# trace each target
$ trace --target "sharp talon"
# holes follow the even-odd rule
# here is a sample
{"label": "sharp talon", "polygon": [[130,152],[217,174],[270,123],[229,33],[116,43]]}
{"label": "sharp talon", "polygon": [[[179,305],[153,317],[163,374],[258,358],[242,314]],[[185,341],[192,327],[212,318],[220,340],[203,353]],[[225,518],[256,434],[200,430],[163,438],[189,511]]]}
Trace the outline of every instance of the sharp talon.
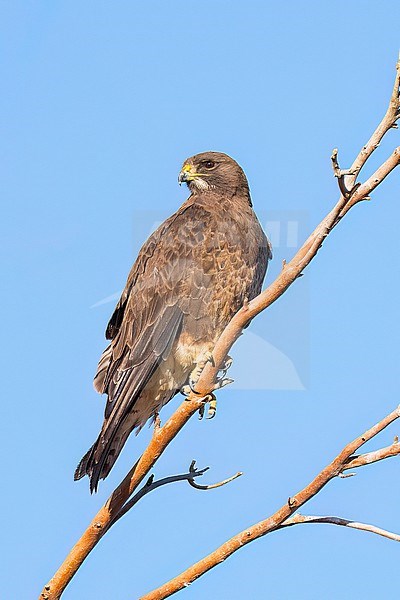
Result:
{"label": "sharp talon", "polygon": [[222,379],[218,380],[214,387],[214,391],[226,386],[234,382],[234,380],[230,378],[224,378],[226,379]]}
{"label": "sharp talon", "polygon": [[201,396],[201,393],[196,391],[190,382],[189,384],[184,386],[179,390],[181,394],[187,398],[188,397],[193,393],[194,394],[198,396]]}
{"label": "sharp talon", "polygon": [[213,367],[215,367],[215,363],[212,353],[209,358],[209,361]]}
{"label": "sharp talon", "polygon": [[209,403],[209,406],[207,419],[209,420],[214,418],[216,414],[217,406],[217,400],[215,396],[213,395],[212,394],[213,398]]}
{"label": "sharp talon", "polygon": [[223,365],[223,370],[227,371],[232,365],[233,363],[233,358],[228,355]]}
{"label": "sharp talon", "polygon": [[185,385],[179,390],[181,394],[187,398],[190,394],[190,387],[187,385]]}
{"label": "sharp talon", "polygon": [[198,396],[201,396],[201,393],[196,391],[192,385],[190,384],[189,383],[190,391],[193,393]]}
{"label": "sharp talon", "polygon": [[203,420],[206,410],[207,403],[209,405],[207,413],[207,420],[214,418],[216,413],[217,401],[216,396],[212,393],[204,397],[204,401],[201,405],[199,409],[199,420]]}
{"label": "sharp talon", "polygon": [[223,380],[225,377],[229,368],[231,367],[233,363],[233,359],[229,356],[227,356],[227,357],[221,368],[219,372],[220,374],[218,380]]}

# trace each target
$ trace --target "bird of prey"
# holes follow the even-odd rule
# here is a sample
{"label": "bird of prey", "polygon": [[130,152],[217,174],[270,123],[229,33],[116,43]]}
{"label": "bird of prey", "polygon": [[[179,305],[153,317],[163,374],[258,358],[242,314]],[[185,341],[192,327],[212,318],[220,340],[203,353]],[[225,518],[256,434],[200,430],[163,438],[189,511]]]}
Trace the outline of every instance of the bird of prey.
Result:
{"label": "bird of prey", "polygon": [[82,459],[75,472],[76,481],[88,474],[91,491],[97,491],[98,481],[108,475],[130,433],[135,429],[139,431],[150,418],[155,418],[163,406],[179,391],[194,388],[203,368],[212,355],[214,345],[229,321],[245,302],[260,293],[272,249],[253,210],[247,179],[241,167],[228,155],[217,152],[205,152],[191,157],[184,162],[178,181],[187,183],[191,193],[183,205],[156,230],[143,245],[128,277],[124,291],[107,326],[106,337],[111,342],[101,356],[93,386],[99,393],[107,395],[104,420],[99,437]]}

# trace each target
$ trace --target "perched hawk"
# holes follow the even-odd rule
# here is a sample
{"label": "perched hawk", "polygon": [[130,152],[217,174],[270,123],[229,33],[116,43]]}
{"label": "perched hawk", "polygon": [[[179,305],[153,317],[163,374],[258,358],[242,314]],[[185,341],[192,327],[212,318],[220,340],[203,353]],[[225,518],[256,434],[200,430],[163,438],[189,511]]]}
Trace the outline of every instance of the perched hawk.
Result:
{"label": "perched hawk", "polygon": [[101,356],[94,382],[95,390],[107,396],[104,421],[99,437],[80,462],[75,473],[75,480],[89,475],[91,491],[96,490],[100,479],[107,476],[132,430],[139,430],[177,393],[189,385],[194,386],[218,338],[230,320],[246,300],[259,295],[271,253],[270,245],[253,211],[247,179],[241,167],[225,153],[205,152],[186,160],[179,176],[179,183],[186,182],[191,194],[184,204],[153,233],[142,247],[129,275],[125,288],[107,327],[106,336],[110,343]]}

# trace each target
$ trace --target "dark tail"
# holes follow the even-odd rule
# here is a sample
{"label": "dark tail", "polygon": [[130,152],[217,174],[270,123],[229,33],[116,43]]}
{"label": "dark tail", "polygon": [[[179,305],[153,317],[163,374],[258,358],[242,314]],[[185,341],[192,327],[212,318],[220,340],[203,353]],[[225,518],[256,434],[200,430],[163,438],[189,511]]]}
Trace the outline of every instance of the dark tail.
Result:
{"label": "dark tail", "polygon": [[74,473],[74,479],[75,481],[79,480],[89,473],[88,472],[89,468],[88,467],[89,462],[94,449],[94,444],[83,457],[76,468],[75,472]]}
{"label": "dark tail", "polygon": [[98,485],[100,479],[105,479],[108,475],[116,461],[129,435],[131,428],[123,429],[118,437],[112,440],[110,444],[105,445],[101,435],[83,457],[76,468],[74,475],[74,480],[78,480],[88,475],[90,482],[90,493],[97,492]]}
{"label": "dark tail", "polygon": [[[160,364],[165,361],[171,350],[172,344],[177,337],[182,323],[183,314],[177,305],[167,307],[151,330],[151,336],[140,335],[133,349],[127,343],[121,356],[110,367],[111,353],[110,345],[103,353],[95,380],[96,389],[107,394],[105,417],[99,437],[80,462],[75,472],[74,479],[78,480],[87,474],[90,479],[90,491],[97,491],[99,481],[107,476],[120,453],[130,433],[135,429],[140,429],[154,413],[156,408],[145,396],[141,398],[142,393]],[[164,391],[159,403],[161,407],[178,391],[172,388]],[[136,401],[141,400],[138,406]]]}
{"label": "dark tail", "polygon": [[97,442],[87,451],[79,463],[75,471],[74,476],[75,481],[79,480],[86,475],[88,475],[90,479],[90,492],[97,491],[98,484],[100,477],[97,477],[97,481],[92,479],[93,467],[93,458]]}

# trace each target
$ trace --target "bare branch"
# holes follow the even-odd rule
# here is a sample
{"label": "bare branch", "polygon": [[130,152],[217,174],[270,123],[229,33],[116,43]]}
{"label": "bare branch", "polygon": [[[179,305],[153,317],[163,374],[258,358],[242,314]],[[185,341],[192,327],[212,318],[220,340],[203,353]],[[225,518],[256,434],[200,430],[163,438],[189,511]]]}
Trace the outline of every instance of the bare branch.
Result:
{"label": "bare branch", "polygon": [[400,67],[397,63],[395,84],[389,106],[384,118],[368,142],[360,152],[350,169],[354,174],[349,175],[347,188],[353,191],[350,199],[342,196],[332,210],[317,227],[289,263],[285,264],[280,274],[272,284],[257,297],[243,306],[233,318],[220,337],[213,351],[214,365],[208,362],[195,387],[202,397],[191,394],[162,427],[155,427],[153,436],[148,446],[131,470],[99,511],[53,577],[43,590],[40,599],[45,600],[57,600],[84,560],[113,523],[122,508],[145,478],[165,449],[195,412],[200,408],[206,396],[213,392],[219,370],[232,346],[252,319],[272,304],[301,276],[302,272],[316,255],[328,235],[352,206],[367,196],[399,163],[399,149],[380,167],[372,177],[354,191],[355,180],[361,169],[384,135],[395,123],[399,116],[399,95]]}
{"label": "bare branch", "polygon": [[[342,472],[346,465],[350,464],[349,459],[353,456],[355,451],[400,417],[400,405],[382,420],[346,446],[335,459],[316,476],[313,481],[295,495],[290,497],[288,501],[270,517],[242,531],[223,544],[213,552],[190,567],[179,575],[157,589],[142,596],[140,600],[163,600],[192,583],[202,575],[228,558],[232,554],[249,543],[284,526],[296,524],[296,519],[300,519],[300,515],[292,517],[294,512],[314,496],[332,479]],[[358,524],[360,530],[363,524]],[[291,516],[292,522],[288,521]],[[347,526],[351,526],[348,521]]]}
{"label": "bare branch", "polygon": [[356,473],[344,473],[342,472],[338,474],[338,477],[343,479],[352,477],[356,475]]}
{"label": "bare branch", "polygon": [[[200,470],[195,469],[195,461],[192,462],[188,473],[166,477],[160,480],[154,481],[154,475],[151,476],[143,487],[125,504],[114,518],[111,524],[113,524],[128,512],[139,500],[152,491],[162,486],[179,481],[187,481],[193,485],[195,478],[203,475],[210,467],[207,467]],[[199,487],[199,489],[207,488],[207,486]],[[196,485],[192,486],[196,488]]]}
{"label": "bare branch", "polygon": [[[218,488],[223,486],[229,483],[239,477],[243,475],[243,472],[237,472],[236,474],[220,482],[214,484],[206,485],[197,484],[193,478],[188,478],[188,483],[193,487],[200,490],[208,490]],[[195,461],[192,461],[190,468],[190,472],[195,466]]]}
{"label": "bare branch", "polygon": [[355,456],[350,457],[343,470],[347,470],[356,468],[382,460],[391,457],[396,456],[400,454],[400,445],[397,440],[391,445],[386,447],[379,450],[367,453],[361,455]]}
{"label": "bare branch", "polygon": [[338,180],[339,189],[341,193],[344,198],[349,198],[355,190],[360,184],[356,184],[352,189],[348,190],[346,186],[345,177],[348,175],[354,175],[355,171],[350,170],[352,169],[343,170],[340,168],[338,160],[338,150],[336,147],[332,152],[331,158],[334,175]]}
{"label": "bare branch", "polygon": [[400,147],[397,147],[392,154],[377,170],[369,179],[357,188],[351,196],[350,200],[344,207],[340,213],[340,218],[342,218],[354,205],[362,200],[368,199],[369,195],[389,174],[394,168],[400,164]]}
{"label": "bare branch", "polygon": [[[350,198],[360,186],[360,184],[356,184],[356,180],[361,170],[369,158],[379,145],[385,134],[392,128],[398,128],[396,122],[400,116],[400,58],[396,65],[396,74],[393,88],[388,108],[381,122],[376,129],[369,140],[363,147],[357,156],[350,168],[346,170],[341,169],[338,162],[338,150],[334,148],[331,158],[334,176],[338,178],[339,189],[344,198]],[[353,199],[340,214],[341,218],[357,202],[367,198],[367,193],[363,190],[358,190],[357,199]],[[371,184],[376,179],[376,185],[370,189],[368,193],[377,186],[398,163],[396,163],[382,178],[373,176],[368,180]]]}
{"label": "bare branch", "polygon": [[396,68],[396,74],[392,92],[388,108],[382,120],[368,141],[363,147],[352,164],[350,170],[354,173],[349,177],[348,184],[351,189],[354,185],[356,180],[361,170],[371,155],[379,145],[384,136],[390,129],[394,127],[400,115],[400,60],[397,61]]}
{"label": "bare branch", "polygon": [[299,514],[295,514],[280,525],[279,529],[297,524],[316,523],[324,523],[347,527],[359,530],[370,532],[398,542],[400,542],[400,535],[369,524],[362,523],[333,516],[304,516]]}

